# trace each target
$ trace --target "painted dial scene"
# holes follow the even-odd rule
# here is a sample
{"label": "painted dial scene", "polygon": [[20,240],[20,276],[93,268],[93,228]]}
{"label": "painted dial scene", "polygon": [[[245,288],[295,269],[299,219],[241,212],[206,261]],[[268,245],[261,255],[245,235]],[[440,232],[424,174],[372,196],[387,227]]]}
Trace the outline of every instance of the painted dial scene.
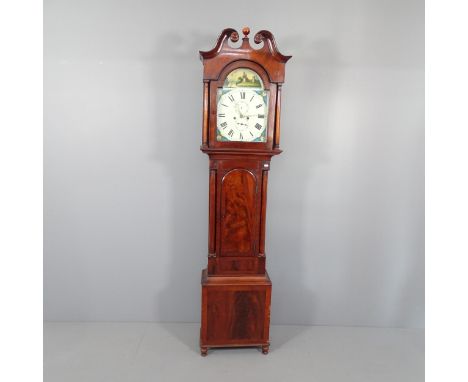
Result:
{"label": "painted dial scene", "polygon": [[217,114],[217,141],[252,142],[266,142],[267,116],[267,93],[264,89],[260,78],[254,71],[245,68],[235,70],[229,74],[223,86],[218,93]]}

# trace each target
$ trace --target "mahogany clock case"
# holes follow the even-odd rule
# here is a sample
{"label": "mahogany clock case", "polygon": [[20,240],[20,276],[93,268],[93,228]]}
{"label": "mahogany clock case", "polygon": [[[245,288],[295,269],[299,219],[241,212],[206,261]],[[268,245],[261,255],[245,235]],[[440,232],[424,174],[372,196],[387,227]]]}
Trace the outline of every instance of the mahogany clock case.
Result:
{"label": "mahogany clock case", "polygon": [[[200,342],[201,354],[206,355],[209,347],[260,346],[264,354],[268,353],[271,292],[272,285],[265,268],[265,226],[268,177],[271,157],[282,152],[279,148],[280,130],[281,86],[284,80],[284,66],[290,56],[284,56],[278,51],[273,35],[267,31],[259,31],[254,38],[255,44],[264,44],[259,48],[252,48],[248,37],[250,30],[244,27],[241,47],[236,48],[229,45],[229,40],[235,42],[240,38],[234,29],[228,28],[221,33],[213,50],[199,53],[204,66],[202,151],[209,155],[209,209],[208,266],[202,273],[202,297]],[[219,141],[217,137],[217,95],[228,74],[239,68],[252,69],[261,79],[265,91],[269,94],[266,138],[264,142]]]}

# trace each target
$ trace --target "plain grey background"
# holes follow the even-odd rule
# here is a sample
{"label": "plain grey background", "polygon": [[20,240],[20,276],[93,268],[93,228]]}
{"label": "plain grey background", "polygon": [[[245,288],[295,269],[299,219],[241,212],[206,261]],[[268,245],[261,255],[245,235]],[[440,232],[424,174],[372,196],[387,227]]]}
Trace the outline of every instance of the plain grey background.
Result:
{"label": "plain grey background", "polygon": [[197,50],[211,50],[221,29],[228,27],[272,30],[282,53],[294,56],[287,65],[283,97],[281,156],[273,158],[269,180],[267,228],[267,266],[273,282],[272,323],[297,324],[424,327],[424,1],[418,0],[219,1],[89,0],[46,0],[44,20],[45,47],[44,196],[44,315],[46,320],[167,321],[199,322],[201,269],[206,266],[207,242],[208,160],[199,150],[201,137],[202,69]]}

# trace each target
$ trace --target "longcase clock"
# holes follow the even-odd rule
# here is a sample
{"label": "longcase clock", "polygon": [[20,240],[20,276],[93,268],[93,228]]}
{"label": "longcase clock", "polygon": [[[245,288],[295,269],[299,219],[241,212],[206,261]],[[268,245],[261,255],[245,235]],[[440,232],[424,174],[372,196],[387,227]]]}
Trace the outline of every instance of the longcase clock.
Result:
{"label": "longcase clock", "polygon": [[250,29],[245,27],[240,47],[233,47],[230,42],[235,43],[240,39],[238,33],[230,28],[223,30],[212,50],[199,52],[204,67],[203,118],[201,151],[209,155],[209,216],[208,267],[202,271],[202,297],[200,341],[201,355],[206,356],[209,348],[254,346],[261,347],[263,353],[268,354],[271,290],[272,284],[265,268],[265,223],[267,200],[267,183],[271,157],[281,153],[279,146],[280,134],[281,87],[284,80],[285,64],[292,56],[284,56],[278,51],[274,37],[269,31],[262,30],[255,34],[253,47],[249,41]]}

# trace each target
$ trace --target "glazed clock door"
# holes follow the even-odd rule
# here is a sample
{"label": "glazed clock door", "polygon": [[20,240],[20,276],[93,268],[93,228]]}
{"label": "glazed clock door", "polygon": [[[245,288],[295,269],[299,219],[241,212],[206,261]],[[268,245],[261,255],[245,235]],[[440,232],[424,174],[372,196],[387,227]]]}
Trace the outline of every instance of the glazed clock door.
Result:
{"label": "glazed clock door", "polygon": [[268,90],[265,90],[262,79],[254,70],[247,68],[237,68],[228,74],[225,80],[222,88],[218,89],[216,125],[217,125],[216,140],[222,142],[228,141],[235,142],[257,142],[261,143],[266,142],[267,138],[268,106]]}

